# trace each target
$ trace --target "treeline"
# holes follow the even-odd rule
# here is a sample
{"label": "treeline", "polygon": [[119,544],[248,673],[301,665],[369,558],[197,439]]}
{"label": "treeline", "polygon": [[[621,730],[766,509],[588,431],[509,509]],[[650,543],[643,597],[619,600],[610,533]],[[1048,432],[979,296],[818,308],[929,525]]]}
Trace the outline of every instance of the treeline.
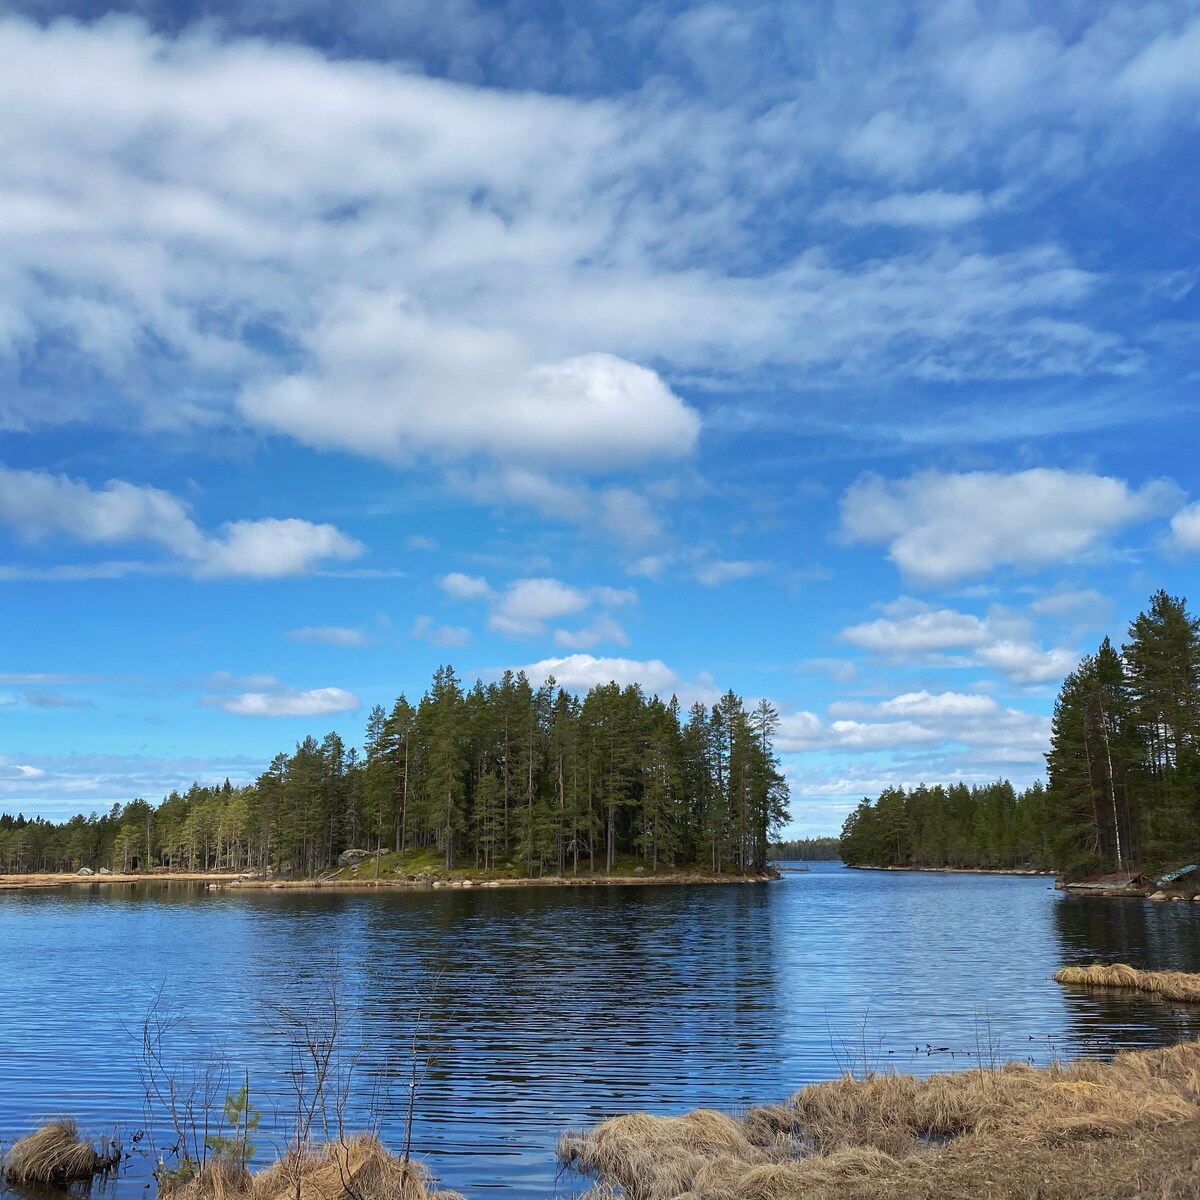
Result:
{"label": "treeline", "polygon": [[1038,784],[1019,795],[1005,782],[982,787],[890,789],[873,802],[864,800],[845,822],[840,843],[843,860],[858,865],[1045,867],[1071,874],[1174,865],[1200,859],[1200,621],[1187,611],[1186,601],[1159,591],[1129,627],[1126,641],[1118,652],[1108,637],[1066,677],[1055,703],[1045,788]]}
{"label": "treeline", "polygon": [[840,846],[838,837],[818,837],[820,838],[798,839],[777,843],[771,846],[769,852],[772,860],[781,861],[834,861],[840,857]]}
{"label": "treeline", "polygon": [[652,868],[700,864],[716,871],[757,869],[766,863],[769,843],[787,817],[787,789],[772,745],[779,715],[765,700],[749,711],[731,690],[710,707],[697,702],[684,715],[676,701],[646,696],[639,686],[597,685],[582,699],[548,682],[537,688],[521,673],[465,690],[449,665],[436,671],[430,688],[414,707],[402,694],[389,711],[377,706],[369,715],[362,753],[334,733],[302,741],[291,754],[281,753],[252,785],[194,786],[152,807],[143,800],[59,824],[0,816],[0,866],[9,871],[99,868],[266,869],[308,876],[331,866],[347,848],[436,849],[446,866],[515,867],[532,875],[610,871],[618,858],[636,857]]}
{"label": "treeline", "polygon": [[864,799],[845,821],[839,841],[840,856],[848,865],[875,866],[1019,868],[1051,869],[1054,865],[1054,852],[1048,837],[1047,792],[1039,782],[1020,794],[1006,780],[983,786],[957,785],[886,789],[874,802]]}

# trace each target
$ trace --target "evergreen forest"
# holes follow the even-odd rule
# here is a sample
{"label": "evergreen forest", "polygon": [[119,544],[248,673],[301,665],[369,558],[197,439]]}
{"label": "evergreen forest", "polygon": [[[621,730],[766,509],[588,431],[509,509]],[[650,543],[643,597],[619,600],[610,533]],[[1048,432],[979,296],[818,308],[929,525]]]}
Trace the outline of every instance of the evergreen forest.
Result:
{"label": "evergreen forest", "polygon": [[888,788],[875,801],[864,800],[844,823],[840,843],[842,860],[853,865],[936,867],[1044,868],[1075,876],[1096,872],[1163,868],[1200,860],[1200,621],[1188,612],[1185,601],[1160,590],[1131,624],[1119,651],[1108,637],[1065,678],[1054,707],[1046,781],[1019,792],[1003,781],[984,786]]}
{"label": "evergreen forest", "polygon": [[0,815],[0,868],[7,872],[92,869],[270,870],[308,877],[333,866],[346,848],[434,852],[446,871],[464,867],[530,876],[611,872],[618,861],[636,860],[652,871],[684,865],[744,873],[765,866],[769,845],[787,817],[788,793],[772,744],[779,716],[765,700],[749,711],[731,690],[710,707],[698,702],[684,714],[677,701],[646,696],[639,686],[596,685],[582,699],[549,681],[537,688],[521,673],[465,689],[450,666],[444,666],[415,706],[401,694],[389,712],[377,705],[368,716],[362,752],[334,733],[300,742],[291,754],[280,753],[251,785],[194,786],[153,806],[142,799],[60,823]]}
{"label": "evergreen forest", "polygon": [[773,860],[789,862],[802,861],[836,861],[839,857],[839,839],[835,837],[819,837],[815,838],[796,839],[778,843],[770,848],[770,856]]}

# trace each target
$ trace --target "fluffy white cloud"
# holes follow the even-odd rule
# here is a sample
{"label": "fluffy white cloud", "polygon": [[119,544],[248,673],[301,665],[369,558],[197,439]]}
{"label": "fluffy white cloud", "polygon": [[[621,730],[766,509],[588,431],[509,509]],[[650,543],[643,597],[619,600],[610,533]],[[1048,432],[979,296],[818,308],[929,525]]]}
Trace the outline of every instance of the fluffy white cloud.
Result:
{"label": "fluffy white cloud", "polygon": [[160,489],[112,479],[99,491],[62,475],[41,471],[15,470],[0,466],[0,522],[13,528],[24,540],[35,541],[58,536],[87,545],[150,542],[162,546],[186,569],[197,576],[271,578],[307,573],[327,559],[345,560],[362,554],[363,546],[333,526],[296,519],[266,519],[226,523],[212,536],[199,529],[182,500]]}
{"label": "fluffy white cloud", "polygon": [[953,692],[931,693],[923,689],[876,703],[843,702],[829,706],[827,720],[809,711],[782,716],[777,743],[781,751],[839,750],[852,753],[894,751],[912,747],[932,747],[952,744],[978,751],[990,761],[1037,763],[1048,746],[1049,719],[998,704],[993,697]]}
{"label": "fluffy white cloud", "polygon": [[488,620],[489,628],[510,637],[534,636],[544,631],[545,622],[578,613],[588,606],[589,600],[585,593],[554,578],[531,578],[515,581],[498,597]]}
{"label": "fluffy white cloud", "polygon": [[358,557],[364,549],[361,543],[329,524],[317,524],[293,518],[233,522],[223,525],[217,537],[206,539],[200,554],[197,573],[204,576],[230,576],[250,578],[275,578],[309,573],[325,560],[346,560]]}
{"label": "fluffy white cloud", "polygon": [[1009,474],[997,472],[946,473],[931,471],[893,482],[867,475],[850,487],[841,499],[841,530],[846,541],[888,545],[888,557],[912,580],[932,587],[986,574],[1001,565],[1031,568],[1072,560],[1097,547],[1111,532],[1164,511],[1178,492],[1172,485],[1157,481],[1137,490],[1115,478],[1043,468]]}
{"label": "fluffy white cloud", "polygon": [[887,616],[846,628],[839,635],[841,639],[880,655],[899,658],[951,648],[977,646],[988,640],[987,624],[979,617],[949,609],[935,609],[922,607],[905,615]]}
{"label": "fluffy white cloud", "polygon": [[362,647],[370,644],[370,639],[364,629],[334,626],[312,626],[295,629],[287,632],[288,639],[299,643],[312,644],[321,644],[345,648]]}
{"label": "fluffy white cloud", "polygon": [[1032,638],[1029,622],[1017,613],[995,607],[983,618],[948,608],[936,608],[907,598],[883,606],[886,616],[842,630],[839,636],[843,640],[866,649],[874,656],[899,662],[922,662],[940,666],[963,667],[986,666],[1000,672],[1008,681],[1025,687],[1060,681],[1078,662],[1077,652],[1060,646],[1046,650]]}
{"label": "fluffy white cloud", "polygon": [[744,560],[717,560],[701,561],[694,569],[694,578],[701,584],[708,587],[718,586],[723,583],[761,575],[770,568],[766,563]]}
{"label": "fluffy white cloud", "polygon": [[681,690],[682,682],[677,674],[661,660],[636,660],[617,657],[597,657],[587,654],[579,653],[563,657],[551,657],[526,665],[521,668],[531,680],[541,683],[552,676],[560,686],[570,691],[585,692],[593,687],[615,682],[623,687],[638,683],[646,694],[656,694],[666,697]]}
{"label": "fluffy white cloud", "polygon": [[[1133,105],[1147,118],[1190,91],[1183,67],[1196,33],[1125,15],[1097,18],[1095,36],[1041,37],[1019,51],[941,18],[921,19],[891,72],[860,47],[845,47],[858,66],[842,80],[819,68],[787,73],[789,102],[709,103],[647,88],[618,99],[577,99],[522,87],[489,90],[302,48],[193,31],[172,40],[132,22],[1,21],[0,222],[0,353],[19,361],[58,346],[56,366],[104,375],[113,399],[101,408],[69,387],[36,395],[5,389],[0,422],[16,428],[83,418],[182,427],[240,416],[303,441],[385,458],[489,456],[555,469],[564,462],[601,469],[689,453],[699,418],[645,362],[678,374],[727,375],[769,362],[842,376],[880,373],[969,378],[1128,371],[1139,359],[1119,335],[1090,326],[1077,309],[1102,283],[1053,244],[996,252],[938,243],[877,261],[843,262],[817,244],[797,254],[747,255],[766,212],[817,208],[810,175],[876,173],[912,181],[890,196],[847,197],[872,219],[937,230],[967,219],[984,190],[977,181],[942,191],[922,174],[953,159],[969,178],[1013,140],[1005,116],[1025,135],[1028,119],[1013,103],[1040,103],[1050,123],[1084,114],[1120,132]],[[1034,135],[1009,169],[1036,175],[1052,157]],[[145,372],[166,362],[195,387],[144,387]],[[659,14],[636,24],[666,22],[662,44],[682,44],[679,22]],[[1148,122],[1126,152],[1144,152]],[[911,79],[924,79],[933,96],[915,96]],[[1036,86],[1012,87],[1035,67]],[[1123,91],[1099,85],[1121,76]],[[148,365],[148,346],[166,353]]]}
{"label": "fluffy white cloud", "polygon": [[353,693],[336,687],[328,687],[305,690],[298,690],[278,685],[269,691],[244,692],[230,695],[205,695],[198,702],[201,706],[217,708],[237,716],[256,717],[308,717],[329,715],[356,710],[362,702]]}
{"label": "fluffy white cloud", "polygon": [[1196,502],[1182,509],[1173,516],[1171,522],[1171,536],[1176,547],[1186,551],[1200,551],[1200,502]]}
{"label": "fluffy white cloud", "polygon": [[1013,682],[1022,685],[1058,684],[1077,665],[1080,656],[1077,652],[1061,647],[1044,650],[1027,642],[1008,640],[1002,640],[980,647],[977,652],[978,658]]}
{"label": "fluffy white cloud", "polygon": [[601,643],[615,643],[626,646],[629,642],[629,638],[622,626],[614,619],[606,614],[600,614],[587,625],[576,630],[558,629],[554,630],[554,640],[557,645],[566,649],[589,649]]}
{"label": "fluffy white cloud", "polygon": [[[488,628],[507,637],[521,639],[544,635],[549,623],[579,614],[594,606],[607,610],[635,603],[638,595],[631,589],[617,589],[607,586],[580,589],[555,578],[541,577],[518,579],[497,591],[484,578],[453,573],[442,577],[442,589],[454,599],[467,601],[484,600],[489,606]],[[603,641],[627,642],[624,632],[612,618],[601,612],[584,628],[574,632],[558,628],[554,638],[560,646],[585,648]]]}
{"label": "fluffy white cloud", "polygon": [[488,598],[491,594],[491,588],[485,579],[456,572],[442,576],[441,585],[444,591],[454,599],[463,600],[472,600]]}

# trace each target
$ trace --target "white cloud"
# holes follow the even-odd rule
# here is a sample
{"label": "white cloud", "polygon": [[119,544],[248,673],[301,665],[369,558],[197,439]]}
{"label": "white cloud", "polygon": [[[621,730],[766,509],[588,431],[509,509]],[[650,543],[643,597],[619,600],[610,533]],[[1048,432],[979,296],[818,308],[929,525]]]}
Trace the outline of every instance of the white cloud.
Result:
{"label": "white cloud", "polygon": [[566,649],[589,649],[601,643],[615,643],[626,646],[629,642],[629,638],[622,626],[608,614],[600,614],[587,625],[576,630],[558,629],[554,631],[555,644]]}
{"label": "white cloud", "polygon": [[745,560],[710,560],[700,562],[694,569],[694,578],[704,586],[713,587],[726,582],[758,576],[769,570],[769,565],[765,563]]}
{"label": "white cloud", "polygon": [[203,576],[225,576],[249,578],[276,578],[309,573],[323,560],[346,560],[358,557],[364,549],[361,543],[329,524],[317,524],[293,518],[231,522],[222,526],[218,536],[205,541],[196,573]]}
{"label": "white cloud", "polygon": [[492,594],[489,586],[485,578],[469,576],[462,573],[455,572],[442,576],[441,585],[444,591],[454,599],[463,600],[472,600],[488,598]]}
{"label": "white cloud", "polygon": [[1030,603],[1029,608],[1035,614],[1076,620],[1089,625],[1100,624],[1109,614],[1112,608],[1110,601],[1095,589],[1064,589],[1051,592],[1039,597]]}
{"label": "white cloud", "polygon": [[896,751],[911,747],[958,745],[978,752],[990,761],[1038,763],[1048,744],[1050,719],[998,704],[993,697],[953,692],[931,693],[923,689],[877,703],[843,702],[829,706],[827,720],[809,711],[782,716],[778,738],[778,749],[788,752],[841,750],[850,753]]}
{"label": "white cloud", "polygon": [[1032,638],[1029,623],[1023,616],[996,606],[983,618],[948,608],[937,608],[905,598],[884,606],[885,616],[841,630],[840,639],[868,650],[875,657],[900,662],[918,662],[947,667],[990,667],[1018,686],[1034,686],[1059,681],[1077,664],[1079,653],[1061,646],[1046,650]]}
{"label": "white cloud", "polygon": [[136,796],[155,802],[173,790],[185,791],[194,780],[204,785],[219,785],[228,777],[235,784],[251,781],[264,766],[259,759],[239,755],[208,759],[138,755],[86,754],[36,755],[19,759],[0,757],[0,811],[23,811],[28,818],[36,815],[60,821],[88,808],[105,809],[115,802],[126,803]]}
{"label": "white cloud", "polygon": [[272,691],[246,692],[223,696],[210,695],[202,697],[198,703],[204,707],[214,707],[237,716],[256,717],[313,717],[352,711],[362,706],[359,698],[350,692],[336,687],[326,687],[302,691],[278,686]]}
{"label": "white cloud", "polygon": [[552,676],[560,686],[570,691],[585,692],[594,687],[616,682],[623,687],[638,683],[647,694],[656,694],[666,697],[679,690],[683,684],[678,675],[661,660],[637,660],[615,657],[599,657],[581,653],[562,657],[551,657],[526,665],[521,668],[532,681],[541,682]]}
{"label": "white cloud", "polygon": [[364,629],[334,626],[309,626],[288,631],[286,635],[292,641],[307,644],[321,644],[345,648],[362,647],[370,644],[370,639]]}
{"label": "white cloud", "polygon": [[1173,485],[1157,481],[1135,490],[1116,478],[1044,468],[1008,474],[996,472],[946,473],[931,471],[893,482],[867,475],[850,487],[841,499],[841,530],[846,541],[888,545],[888,557],[910,578],[929,587],[987,574],[1002,565],[1030,568],[1071,561],[1098,547],[1110,533],[1161,512],[1177,493]]}
{"label": "white cloud", "polygon": [[407,549],[414,551],[436,551],[439,547],[438,541],[428,536],[419,534],[414,534],[407,539],[405,544]]}
{"label": "white cloud", "polygon": [[1176,547],[1185,551],[1200,551],[1200,502],[1195,502],[1182,509],[1173,516],[1170,524],[1172,541]]}
{"label": "white cloud", "polygon": [[979,646],[989,639],[987,624],[979,617],[949,609],[924,608],[906,615],[884,617],[843,629],[839,635],[841,639],[863,648],[877,655],[900,658],[951,648]]}
{"label": "white cloud", "polygon": [[[544,635],[548,623],[579,614],[594,606],[604,609],[618,608],[637,602],[637,593],[631,589],[616,589],[605,585],[582,590],[550,576],[514,580],[501,590],[495,590],[485,578],[456,573],[442,577],[441,585],[448,595],[457,600],[485,600],[489,605],[488,628],[509,638],[522,639]],[[602,641],[627,642],[624,632],[610,617],[600,614],[586,627],[573,633],[564,629],[557,630],[554,637],[558,645],[584,648]]]}
{"label": "white cloud", "polygon": [[[151,34],[137,22],[0,21],[2,137],[0,352],[19,364],[53,344],[64,377],[87,369],[110,384],[103,408],[72,387],[0,398],[0,423],[16,429],[81,419],[177,428],[243,419],[302,441],[392,460],[486,458],[554,471],[566,463],[602,470],[690,453],[700,422],[667,379],[740,375],[767,363],[835,376],[1035,377],[1135,369],[1139,356],[1119,334],[1092,326],[1080,306],[1106,281],[1078,267],[1059,245],[1028,245],[1006,252],[940,242],[857,263],[808,242],[799,253],[748,254],[769,211],[803,215],[820,207],[815,180],[879,173],[905,182],[891,197],[847,195],[847,205],[919,233],[967,220],[1003,152],[1005,173],[1039,175],[1095,156],[1048,153],[1062,126],[1146,154],[1146,125],[1132,138],[1127,113],[1191,94],[1186,68],[1196,32],[1107,10],[1085,34],[1006,41],[993,30],[946,32],[943,12],[920,19],[884,71],[869,47],[847,46],[849,71],[836,79],[815,60],[787,73],[787,102],[746,84],[744,103],[709,103],[692,89],[640,88],[620,98],[578,99],[521,86],[484,89],[354,58],[194,30],[176,39]],[[173,387],[144,386],[145,371],[169,360]],[[1015,103],[1040,106],[1048,128],[1034,131]],[[646,13],[642,19],[679,34],[680,19]],[[953,191],[933,176],[955,165]]]}
{"label": "white cloud", "polygon": [[850,198],[830,202],[822,211],[823,215],[850,225],[888,225],[926,227],[936,229],[949,228],[975,220],[988,210],[990,201],[979,192],[951,193],[938,189],[917,193],[896,193],[877,200]]}
{"label": "white cloud", "polygon": [[1002,640],[979,648],[977,654],[981,661],[994,668],[1012,682],[1021,685],[1059,684],[1077,664],[1080,656],[1077,652],[1061,647],[1044,650],[1027,642]]}
{"label": "white cloud", "polygon": [[637,545],[652,541],[662,533],[662,522],[656,509],[646,497],[632,488],[623,486],[593,487],[575,478],[565,483],[542,471],[519,465],[509,465],[502,468],[480,472],[450,471],[448,478],[454,488],[477,502],[490,505],[512,504],[531,509],[549,519],[574,524],[588,530],[600,530],[621,542]]}
{"label": "white cloud", "polygon": [[[169,492],[112,479],[101,489],[45,471],[14,470],[0,465],[0,522],[13,528],[22,539],[32,542],[60,536],[89,546],[149,542],[166,548],[179,567],[201,577],[273,578],[308,573],[324,560],[354,558],[363,552],[363,546],[333,526],[296,519],[265,519],[225,523],[214,535],[205,534],[194,522],[185,504]],[[88,577],[86,566],[78,577]]]}
{"label": "white cloud", "polygon": [[1135,56],[1122,70],[1116,81],[1117,89],[1133,98],[1157,102],[1186,99],[1200,91],[1200,78],[1195,66],[1200,60],[1200,19],[1195,19],[1178,32],[1163,32]]}
{"label": "white cloud", "polygon": [[459,647],[469,645],[473,636],[468,628],[459,626],[439,625],[430,615],[418,615],[410,631],[410,636],[424,640],[435,646],[444,647]]}
{"label": "white cloud", "polygon": [[403,463],[419,456],[463,458],[485,455],[504,461],[607,468],[687,455],[695,447],[700,419],[651,371],[610,354],[592,353],[545,365],[527,366],[516,348],[490,333],[463,329],[441,330],[407,312],[391,297],[359,297],[349,310],[326,320],[309,338],[315,371],[253,385],[239,399],[242,412],[259,424],[321,448],[332,446]]}
{"label": "white cloud", "polygon": [[589,601],[586,594],[553,578],[533,578],[515,581],[497,600],[488,621],[489,628],[510,637],[525,637],[537,635],[544,631],[546,622],[580,612],[588,606]]}

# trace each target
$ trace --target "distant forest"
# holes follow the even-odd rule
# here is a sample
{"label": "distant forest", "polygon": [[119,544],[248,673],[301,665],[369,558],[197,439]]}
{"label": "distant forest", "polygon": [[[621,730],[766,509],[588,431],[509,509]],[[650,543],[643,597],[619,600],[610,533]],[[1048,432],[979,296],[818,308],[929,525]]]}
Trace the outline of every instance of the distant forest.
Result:
{"label": "distant forest", "polygon": [[878,866],[1041,867],[1076,875],[1096,871],[1177,865],[1200,860],[1200,621],[1187,612],[1186,601],[1159,591],[1129,627],[1126,641],[1119,652],[1107,638],[1066,677],[1055,704],[1045,786],[1039,783],[1018,794],[1007,781],[968,789],[965,785],[886,789],[875,801],[864,800],[845,822],[840,840],[841,856],[848,864]]}
{"label": "distant forest", "polygon": [[777,843],[771,846],[769,853],[772,860],[781,861],[836,861],[840,856],[840,843],[838,837],[818,837],[820,838],[799,839]]}
{"label": "distant forest", "polygon": [[436,671],[430,688],[414,707],[402,694],[389,712],[378,706],[369,714],[362,754],[334,733],[302,741],[291,754],[280,753],[255,783],[174,791],[155,807],[140,798],[106,813],[57,823],[0,815],[0,867],[9,872],[97,868],[266,869],[306,876],[332,866],[346,848],[410,850],[435,847],[446,868],[512,866],[528,875],[610,871],[618,858],[637,858],[650,869],[695,864],[717,871],[748,871],[766,864],[768,846],[787,817],[788,792],[772,745],[779,715],[765,700],[749,711],[731,690],[710,708],[699,702],[683,715],[677,702],[646,696],[638,686],[597,685],[581,699],[548,681],[536,689],[522,673],[465,690],[448,665]]}

